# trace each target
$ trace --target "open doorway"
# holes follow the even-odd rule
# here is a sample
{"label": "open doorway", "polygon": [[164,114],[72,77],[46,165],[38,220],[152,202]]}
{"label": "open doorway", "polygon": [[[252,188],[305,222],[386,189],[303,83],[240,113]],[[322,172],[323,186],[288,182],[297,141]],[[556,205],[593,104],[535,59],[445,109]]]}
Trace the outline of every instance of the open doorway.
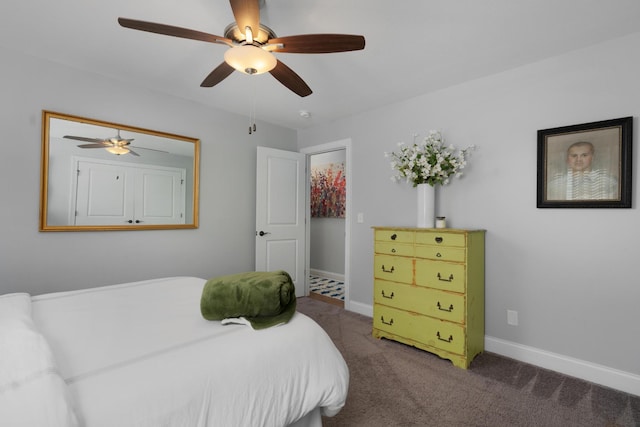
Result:
{"label": "open doorway", "polygon": [[307,157],[307,189],[309,190],[307,224],[307,266],[309,290],[309,297],[349,309],[349,242],[350,230],[349,226],[350,210],[350,140],[343,140],[332,143],[311,147],[301,150]]}
{"label": "open doorway", "polygon": [[309,290],[309,296],[339,306],[344,307],[344,285],[345,247],[344,243],[346,206],[346,178],[345,174],[346,152],[345,148],[332,151],[309,155],[310,193],[310,223]]}

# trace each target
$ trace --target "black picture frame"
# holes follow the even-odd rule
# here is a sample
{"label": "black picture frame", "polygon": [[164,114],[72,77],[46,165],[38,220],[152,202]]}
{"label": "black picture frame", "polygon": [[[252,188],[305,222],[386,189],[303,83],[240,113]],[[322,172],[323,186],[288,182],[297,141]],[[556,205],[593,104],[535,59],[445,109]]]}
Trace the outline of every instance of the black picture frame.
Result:
{"label": "black picture frame", "polygon": [[541,130],[537,131],[537,208],[632,208],[632,138],[633,116],[614,119]]}

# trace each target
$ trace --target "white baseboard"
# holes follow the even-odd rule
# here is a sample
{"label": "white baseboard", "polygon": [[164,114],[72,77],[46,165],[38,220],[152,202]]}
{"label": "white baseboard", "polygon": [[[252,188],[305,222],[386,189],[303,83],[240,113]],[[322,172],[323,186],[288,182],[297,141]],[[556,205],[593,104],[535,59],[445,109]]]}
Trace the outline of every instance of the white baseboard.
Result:
{"label": "white baseboard", "polygon": [[485,336],[485,350],[527,363],[574,377],[632,394],[640,396],[640,376],[635,374],[563,355],[543,350],[492,337]]}
{"label": "white baseboard", "polygon": [[372,318],[373,316],[373,306],[353,301],[349,301],[348,308],[345,304],[345,308],[353,312]]}
{"label": "white baseboard", "polygon": [[327,278],[344,282],[344,274],[335,273],[321,270],[317,269],[313,269],[309,269],[310,274]]}
{"label": "white baseboard", "polygon": [[[497,354],[546,369],[625,392],[635,395],[640,396],[640,376],[635,374],[555,353],[488,336],[485,336],[485,350]],[[351,301],[346,309],[368,317],[373,317],[373,306]]]}

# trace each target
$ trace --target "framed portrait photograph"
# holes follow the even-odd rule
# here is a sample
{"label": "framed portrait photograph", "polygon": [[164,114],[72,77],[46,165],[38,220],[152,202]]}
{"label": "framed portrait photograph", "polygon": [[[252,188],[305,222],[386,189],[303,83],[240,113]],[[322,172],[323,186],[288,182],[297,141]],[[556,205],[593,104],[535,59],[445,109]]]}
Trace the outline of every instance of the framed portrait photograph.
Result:
{"label": "framed portrait photograph", "polygon": [[610,120],[539,130],[537,137],[537,208],[632,208],[632,134],[633,116]]}

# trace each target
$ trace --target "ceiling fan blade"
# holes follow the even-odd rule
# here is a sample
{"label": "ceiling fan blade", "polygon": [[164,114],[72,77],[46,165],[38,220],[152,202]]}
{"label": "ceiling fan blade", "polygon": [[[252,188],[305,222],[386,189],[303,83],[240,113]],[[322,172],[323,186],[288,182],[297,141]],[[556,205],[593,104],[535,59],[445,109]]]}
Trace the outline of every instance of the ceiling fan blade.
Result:
{"label": "ceiling fan blade", "polygon": [[203,87],[211,87],[219,83],[231,74],[235,69],[229,65],[225,62],[223,62],[213,70],[203,81],[200,86]]}
{"label": "ceiling fan blade", "polygon": [[62,137],[64,138],[71,139],[88,142],[97,143],[104,143],[104,140],[99,138],[91,138],[79,136],[66,135]]}
{"label": "ceiling fan blade", "polygon": [[352,51],[365,49],[365,40],[364,36],[358,35],[334,34],[306,34],[291,36],[274,38],[269,40],[267,44],[281,44],[284,46],[273,49],[277,52],[298,53],[328,53]]}
{"label": "ceiling fan blade", "polygon": [[140,157],[140,155],[134,151],[129,147],[126,148],[129,150],[128,154],[132,154],[133,156]]}
{"label": "ceiling fan blade", "polygon": [[227,38],[194,30],[168,25],[119,17],[118,21],[121,26],[132,29],[154,33],[164,35],[196,40],[233,46],[233,41]]}
{"label": "ceiling fan blade", "polygon": [[163,153],[170,153],[167,151],[155,149],[152,149],[144,147],[134,146],[133,146],[130,145],[125,148],[129,149],[134,148],[137,150],[141,149],[145,150],[158,152]]}
{"label": "ceiling fan blade", "polygon": [[96,143],[94,144],[82,144],[78,145],[78,147],[83,148],[106,148],[110,146],[111,145],[107,144]]}
{"label": "ceiling fan blade", "polygon": [[313,92],[308,85],[304,82],[300,76],[279,60],[278,60],[275,68],[269,72],[281,83],[299,96],[304,97],[309,95]]}
{"label": "ceiling fan blade", "polygon": [[230,3],[234,16],[238,28],[243,35],[246,33],[246,26],[250,27],[254,38],[257,37],[259,29],[260,19],[259,0],[230,0]]}

